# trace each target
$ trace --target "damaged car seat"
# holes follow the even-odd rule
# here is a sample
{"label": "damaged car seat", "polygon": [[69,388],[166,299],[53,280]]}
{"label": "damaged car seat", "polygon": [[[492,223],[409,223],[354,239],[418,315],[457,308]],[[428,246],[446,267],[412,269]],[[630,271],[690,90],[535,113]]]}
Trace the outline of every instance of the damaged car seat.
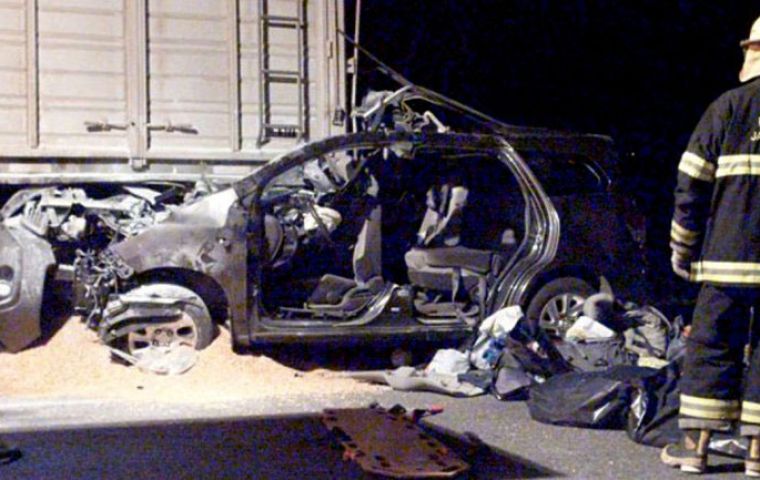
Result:
{"label": "damaged car seat", "polygon": [[487,280],[490,273],[498,270],[499,257],[491,251],[469,248],[460,244],[463,213],[469,192],[465,186],[445,184],[432,187],[427,193],[427,209],[418,233],[417,245],[405,254],[405,260],[408,270],[408,275],[412,284],[423,289],[438,291],[450,294],[451,302],[427,302],[423,300],[415,302],[416,308],[423,314],[433,316],[447,316],[457,313],[459,306],[456,302],[458,292],[462,286],[477,303],[478,313],[483,314],[487,285]]}
{"label": "damaged car seat", "polygon": [[382,207],[376,200],[376,186],[370,194],[373,199],[371,203],[369,215],[365,219],[354,247],[352,263],[354,274],[353,279],[331,274],[327,274],[321,277],[317,286],[306,302],[306,308],[313,310],[328,316],[344,317],[356,314],[370,303],[373,298],[384,289],[385,283],[382,277],[382,237],[381,233],[382,213]]}

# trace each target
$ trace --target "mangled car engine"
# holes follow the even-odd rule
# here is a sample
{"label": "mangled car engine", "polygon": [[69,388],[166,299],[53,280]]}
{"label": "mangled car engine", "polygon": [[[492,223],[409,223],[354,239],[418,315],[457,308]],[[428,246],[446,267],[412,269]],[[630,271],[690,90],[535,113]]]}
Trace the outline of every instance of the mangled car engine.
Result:
{"label": "mangled car engine", "polygon": [[[141,351],[155,353],[150,347],[173,346],[178,342],[192,346],[193,342],[181,336],[196,335],[196,330],[184,328],[178,324],[187,323],[185,310],[195,301],[195,294],[175,286],[152,286],[133,288],[130,279],[134,272],[111,253],[108,247],[136,235],[164,220],[180,205],[191,203],[210,191],[207,184],[196,188],[177,183],[151,185],[109,187],[109,191],[88,186],[59,187],[23,190],[17,193],[7,202],[2,211],[3,225],[12,232],[22,231],[48,243],[57,264],[55,278],[71,284],[73,309],[89,327],[97,331],[101,340],[111,347],[115,355],[134,364],[141,360],[131,355]],[[160,365],[154,369],[165,374],[168,367]]]}

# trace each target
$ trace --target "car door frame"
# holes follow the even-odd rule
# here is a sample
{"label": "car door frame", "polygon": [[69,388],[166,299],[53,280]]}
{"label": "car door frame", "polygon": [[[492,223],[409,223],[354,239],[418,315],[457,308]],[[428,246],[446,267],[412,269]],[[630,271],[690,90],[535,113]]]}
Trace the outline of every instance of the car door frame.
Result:
{"label": "car door frame", "polygon": [[495,153],[498,159],[508,167],[519,184],[526,202],[525,234],[519,247],[499,276],[496,286],[489,294],[487,303],[489,312],[522,301],[529,283],[554,259],[559,239],[559,218],[549,198],[529,168],[507,141],[500,137],[488,135],[450,133],[384,132],[364,132],[337,136],[306,144],[282,155],[254,173],[233,185],[248,222],[248,234],[249,269],[248,274],[249,290],[245,331],[249,334],[249,344],[257,341],[320,338],[350,335],[358,332],[356,328],[337,329],[334,324],[323,328],[306,328],[302,325],[294,328],[268,325],[261,313],[263,262],[259,261],[265,250],[264,227],[264,213],[260,203],[266,186],[275,177],[314,158],[339,150],[389,147],[395,144],[422,145],[433,148],[458,148]]}

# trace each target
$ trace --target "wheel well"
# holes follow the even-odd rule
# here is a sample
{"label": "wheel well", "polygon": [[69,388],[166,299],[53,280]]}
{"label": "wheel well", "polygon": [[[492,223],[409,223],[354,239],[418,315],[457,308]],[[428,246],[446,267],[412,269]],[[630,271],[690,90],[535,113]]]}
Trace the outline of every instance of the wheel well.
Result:
{"label": "wheel well", "polygon": [[523,299],[523,308],[526,309],[537,292],[546,284],[558,278],[567,277],[574,277],[585,281],[597,290],[601,290],[606,281],[601,277],[589,269],[581,266],[565,266],[543,273],[537,277],[533,282],[527,293]]}
{"label": "wheel well", "polygon": [[135,277],[135,281],[141,285],[158,282],[175,284],[186,287],[199,295],[207,307],[212,318],[215,323],[222,323],[228,318],[229,306],[225,293],[221,286],[211,277],[195,271],[178,268],[162,268],[141,273]]}

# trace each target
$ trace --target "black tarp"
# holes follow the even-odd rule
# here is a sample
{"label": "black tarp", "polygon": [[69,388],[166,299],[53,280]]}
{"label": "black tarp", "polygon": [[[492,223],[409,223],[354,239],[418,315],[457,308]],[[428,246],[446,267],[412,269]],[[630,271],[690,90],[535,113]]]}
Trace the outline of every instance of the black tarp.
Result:
{"label": "black tarp", "polygon": [[628,366],[616,366],[603,371],[568,373],[551,377],[542,384],[533,386],[530,390],[528,404],[530,414],[533,419],[548,424],[589,428],[611,429],[622,428],[626,425],[628,413],[634,391],[634,383],[656,374],[657,370],[647,368]]}

